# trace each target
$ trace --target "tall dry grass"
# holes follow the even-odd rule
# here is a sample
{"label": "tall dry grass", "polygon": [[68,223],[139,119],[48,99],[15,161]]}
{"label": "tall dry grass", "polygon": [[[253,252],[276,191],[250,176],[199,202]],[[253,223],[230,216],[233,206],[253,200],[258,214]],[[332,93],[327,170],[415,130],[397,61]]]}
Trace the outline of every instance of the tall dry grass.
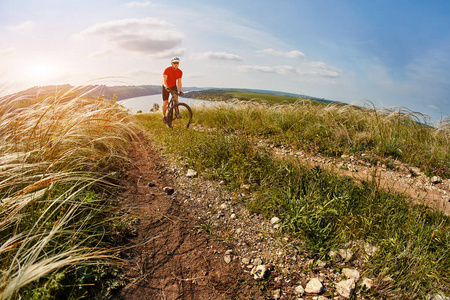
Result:
{"label": "tall dry grass", "polygon": [[29,102],[34,104],[22,108],[23,99],[4,98],[0,104],[0,293],[0,299],[8,299],[17,296],[29,284],[64,267],[80,263],[87,264],[101,261],[105,262],[113,257],[112,253],[101,245],[106,225],[102,217],[104,212],[108,207],[108,199],[113,191],[118,188],[118,180],[128,163],[127,150],[130,141],[135,138],[137,126],[133,117],[119,105],[101,98],[90,98],[74,89],[66,93],[57,93]]}

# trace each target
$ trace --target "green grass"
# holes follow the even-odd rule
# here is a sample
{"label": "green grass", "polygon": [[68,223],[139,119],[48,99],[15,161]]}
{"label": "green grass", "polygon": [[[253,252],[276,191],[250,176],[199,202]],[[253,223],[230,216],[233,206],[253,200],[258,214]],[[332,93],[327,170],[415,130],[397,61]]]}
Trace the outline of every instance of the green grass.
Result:
{"label": "green grass", "polygon": [[238,131],[242,133],[267,139],[276,145],[288,145],[294,148],[328,156],[354,155],[365,159],[369,162],[391,165],[395,159],[419,168],[429,176],[437,175],[446,178],[450,178],[450,139],[449,120],[443,121],[439,129],[418,122],[426,120],[426,116],[402,109],[378,111],[370,108],[363,109],[348,105],[332,104],[328,105],[308,100],[304,100],[288,105],[254,105],[250,103],[236,104],[233,109],[227,109],[227,105],[197,110],[195,116],[198,124],[217,128],[229,132]]}
{"label": "green grass", "polygon": [[124,109],[109,101],[81,96],[74,96],[72,91],[32,100],[33,105],[18,109],[11,98],[1,103],[0,128],[0,193],[1,197],[0,216],[0,299],[53,299],[62,294],[67,298],[79,298],[96,290],[91,287],[104,285],[103,292],[107,292],[106,285],[111,286],[118,280],[109,278],[114,271],[115,256],[112,229],[114,219],[112,196],[120,190],[119,182],[128,164],[127,150],[137,131],[137,122]]}
{"label": "green grass", "polygon": [[[203,177],[213,180],[228,182],[227,188],[237,190],[243,184],[249,184],[253,196],[243,199],[251,212],[262,214],[267,217],[277,216],[282,219],[282,231],[298,237],[304,242],[300,245],[309,255],[326,259],[329,251],[344,248],[352,241],[355,252],[361,251],[361,243],[378,246],[377,254],[366,261],[363,273],[380,281],[387,276],[394,278],[391,283],[380,284],[369,295],[376,298],[425,299],[426,295],[439,291],[448,295],[450,283],[450,221],[448,217],[425,206],[412,206],[404,195],[389,193],[379,188],[375,180],[369,180],[359,186],[350,179],[316,167],[312,169],[295,160],[281,160],[271,155],[266,149],[254,146],[263,137],[276,143],[293,145],[298,148],[316,151],[332,155],[367,152],[382,158],[403,159],[408,162],[414,162],[412,154],[427,157],[430,168],[443,166],[433,164],[441,159],[448,167],[448,141],[444,139],[448,132],[421,125],[403,114],[357,110],[348,107],[326,106],[305,102],[294,105],[271,107],[245,104],[241,106],[199,107],[194,110],[194,123],[210,130],[169,130],[163,127],[157,114],[145,114],[137,116],[142,124],[151,130],[154,141],[164,146],[165,151],[200,173]],[[409,146],[402,154],[386,153],[387,141],[408,140]],[[352,143],[358,138],[371,142],[361,146]],[[448,177],[448,168],[441,174]],[[343,132],[337,138],[333,136],[337,132]],[[415,149],[413,153],[407,153],[407,149]]]}
{"label": "green grass", "polygon": [[239,100],[248,101],[256,103],[276,104],[283,103],[294,103],[298,101],[301,97],[288,94],[271,94],[241,90],[237,89],[215,89],[211,90],[202,91],[194,92],[190,92],[185,95],[192,98],[201,99],[215,101],[230,101],[238,99]]}

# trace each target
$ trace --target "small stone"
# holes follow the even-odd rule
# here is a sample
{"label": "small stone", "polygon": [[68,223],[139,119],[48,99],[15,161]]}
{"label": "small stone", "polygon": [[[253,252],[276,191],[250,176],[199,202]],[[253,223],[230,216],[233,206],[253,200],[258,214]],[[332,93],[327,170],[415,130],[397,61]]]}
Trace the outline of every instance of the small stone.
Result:
{"label": "small stone", "polygon": [[361,282],[361,287],[365,290],[370,290],[373,286],[373,280],[369,278],[365,277],[364,276],[362,283]]}
{"label": "small stone", "polygon": [[171,187],[164,187],[163,190],[166,194],[171,195],[174,193],[174,189]]}
{"label": "small stone", "polygon": [[241,258],[243,259],[241,260],[243,264],[247,265],[250,264],[250,258],[244,257],[245,258]]}
{"label": "small stone", "polygon": [[262,260],[260,258],[256,258],[254,259],[253,260],[253,264],[256,265],[262,265]]}
{"label": "small stone", "polygon": [[356,284],[355,283],[354,279],[349,279],[340,282],[336,284],[336,290],[342,297],[347,298],[347,299],[351,297],[355,289]]}
{"label": "small stone", "polygon": [[317,278],[312,278],[307,284],[305,290],[306,293],[311,294],[320,294],[323,290],[323,286],[319,279]]}
{"label": "small stone", "polygon": [[331,259],[332,260],[336,260],[337,254],[335,251],[330,251],[328,254]]}
{"label": "small stone", "polygon": [[359,282],[358,281],[360,277],[360,274],[358,270],[347,268],[343,268],[342,270],[342,274],[344,274],[347,278],[352,279],[354,279],[355,282]]}
{"label": "small stone", "polygon": [[236,219],[236,214],[234,213],[232,214],[231,214],[230,218],[232,219]]}
{"label": "small stone", "polygon": [[228,205],[227,207],[227,204],[224,203],[220,205],[220,209],[227,209]]}
{"label": "small stone", "polygon": [[224,260],[228,265],[232,260],[232,259],[231,255],[226,255],[224,256]]}
{"label": "small stone", "polygon": [[250,185],[248,184],[242,184],[240,188],[243,190],[247,190],[246,191],[250,190]]}
{"label": "small stone", "polygon": [[272,294],[274,300],[275,299],[280,299],[281,297],[281,289],[278,289],[274,290]]}
{"label": "small stone", "polygon": [[302,285],[297,285],[299,286],[296,286],[294,290],[295,294],[299,295],[303,295],[305,292],[305,291]]}
{"label": "small stone", "polygon": [[350,261],[353,256],[353,251],[349,249],[339,249],[338,252],[341,257],[344,261]]}
{"label": "small stone", "polygon": [[429,300],[450,300],[450,297],[447,297],[443,295],[440,293],[434,293],[436,294],[431,294],[427,295],[426,299]]}
{"label": "small stone", "polygon": [[270,221],[272,225],[276,224],[280,222],[280,219],[277,217],[273,217]]}
{"label": "small stone", "polygon": [[433,184],[437,184],[442,183],[443,180],[442,179],[440,176],[433,176],[431,179],[431,183]]}
{"label": "small stone", "polygon": [[194,170],[192,169],[188,169],[187,174],[186,172],[186,177],[191,178],[197,177],[198,173]]}
{"label": "small stone", "polygon": [[364,246],[365,253],[369,256],[373,256],[378,250],[378,247],[371,245],[367,243]]}
{"label": "small stone", "polygon": [[321,268],[325,268],[327,265],[327,263],[323,261],[319,260],[318,259],[316,263],[317,267]]}
{"label": "small stone", "polygon": [[260,265],[253,267],[253,269],[251,271],[251,276],[252,274],[255,280],[260,280],[264,279],[267,274],[267,267],[264,265]]}

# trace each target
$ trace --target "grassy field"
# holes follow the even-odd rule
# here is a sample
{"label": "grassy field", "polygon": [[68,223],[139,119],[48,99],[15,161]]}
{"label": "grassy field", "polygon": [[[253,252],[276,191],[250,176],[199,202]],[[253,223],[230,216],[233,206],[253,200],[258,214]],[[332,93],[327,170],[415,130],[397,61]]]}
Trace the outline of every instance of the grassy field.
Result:
{"label": "grassy field", "polygon": [[216,127],[228,132],[235,131],[271,140],[275,144],[285,144],[308,152],[321,153],[327,156],[339,156],[343,154],[360,156],[364,155],[366,160],[372,163],[378,162],[391,166],[394,160],[398,160],[419,168],[428,175],[435,175],[448,178],[450,174],[450,120],[444,120],[439,128],[426,125],[426,116],[405,109],[377,110],[371,107],[361,108],[349,105],[335,104],[326,104],[308,100],[303,100],[287,105],[253,105],[247,102],[232,110],[217,105],[214,109],[199,110],[198,123],[207,126]]}
{"label": "grassy field", "polygon": [[249,185],[253,195],[243,199],[251,212],[270,217],[277,214],[282,220],[281,230],[304,241],[299,246],[311,256],[328,259],[328,252],[349,244],[359,247],[361,242],[377,246],[379,251],[366,263],[364,273],[379,279],[389,276],[394,280],[370,292],[374,298],[390,297],[408,299],[424,298],[432,292],[450,294],[450,223],[449,218],[424,206],[411,206],[403,195],[388,193],[377,186],[377,181],[369,179],[361,185],[320,168],[310,168],[295,160],[280,160],[265,149],[254,145],[263,138],[276,145],[288,145],[294,148],[330,156],[346,154],[362,157],[370,163],[393,166],[396,159],[420,168],[430,176],[450,177],[449,139],[450,132],[448,120],[438,128],[424,125],[420,114],[402,110],[383,111],[340,105],[328,105],[314,101],[293,99],[282,104],[266,104],[285,100],[272,95],[260,101],[200,107],[194,109],[194,125],[206,130],[169,130],[162,124],[160,112],[133,116],[115,103],[70,91],[32,99],[3,99],[0,105],[0,191],[1,195],[0,218],[0,299],[54,299],[60,297],[79,299],[88,296],[107,299],[121,283],[121,276],[114,264],[118,245],[127,229],[127,220],[116,214],[118,204],[112,200],[121,190],[120,183],[130,163],[126,152],[139,129],[144,127],[151,132],[153,140],[186,166],[194,168],[206,179],[227,181],[226,189],[237,190],[244,184]]}
{"label": "grassy field", "polygon": [[32,105],[24,107],[20,104],[27,99],[4,99],[0,105],[0,162],[0,192],[1,196],[0,217],[0,299],[58,299],[65,298],[78,299],[89,293],[101,298],[108,295],[120,282],[114,263],[117,259],[113,250],[120,235],[120,227],[124,224],[114,213],[117,205],[110,200],[120,191],[119,181],[129,163],[126,150],[136,133],[137,125],[133,117],[121,107],[103,99],[75,96],[76,90],[31,100]]}
{"label": "grassy field", "polygon": [[427,207],[409,205],[405,196],[386,192],[379,188],[376,181],[369,179],[361,185],[318,167],[310,168],[295,160],[281,160],[271,155],[266,149],[255,146],[262,137],[278,145],[290,145],[296,148],[332,156],[347,154],[358,155],[365,154],[366,159],[374,163],[391,163],[396,159],[419,167],[430,175],[449,177],[449,130],[445,127],[438,129],[418,123],[420,115],[405,111],[379,111],[339,105],[325,105],[307,100],[290,105],[257,105],[246,103],[230,105],[197,107],[194,111],[194,121],[196,125],[211,130],[168,130],[163,126],[158,113],[138,115],[139,120],[153,135],[154,141],[163,145],[166,151],[186,166],[195,169],[205,178],[227,182],[227,188],[237,191],[243,184],[250,185],[253,196],[245,199],[249,210],[267,217],[278,216],[282,219],[282,231],[298,237],[304,242],[299,246],[312,256],[328,260],[328,252],[352,244],[355,252],[363,244],[375,245],[379,250],[365,265],[364,274],[377,278],[381,283],[387,275],[393,279],[391,283],[379,286],[368,296],[379,299],[388,297],[406,299],[425,299],[427,295],[437,292],[450,294],[450,218]]}

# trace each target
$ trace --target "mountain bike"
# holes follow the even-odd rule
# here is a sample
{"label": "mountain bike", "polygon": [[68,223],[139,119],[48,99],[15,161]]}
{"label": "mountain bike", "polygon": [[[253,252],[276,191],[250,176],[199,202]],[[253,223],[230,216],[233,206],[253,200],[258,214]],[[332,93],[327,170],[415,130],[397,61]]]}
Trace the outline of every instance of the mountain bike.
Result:
{"label": "mountain bike", "polygon": [[192,121],[192,111],[190,107],[185,103],[180,102],[176,103],[175,98],[175,94],[180,95],[180,94],[170,90],[171,98],[168,103],[167,110],[168,111],[166,119],[166,123],[169,128],[179,127],[183,127],[188,128]]}

